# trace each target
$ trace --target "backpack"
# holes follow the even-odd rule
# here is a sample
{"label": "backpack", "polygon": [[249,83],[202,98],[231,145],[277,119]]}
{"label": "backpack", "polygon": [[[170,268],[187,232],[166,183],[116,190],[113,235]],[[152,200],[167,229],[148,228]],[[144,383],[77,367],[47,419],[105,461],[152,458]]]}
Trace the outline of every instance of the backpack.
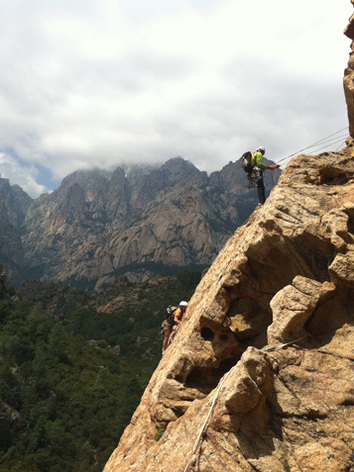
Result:
{"label": "backpack", "polygon": [[165,318],[169,323],[174,324],[174,313],[177,309],[178,308],[177,306],[173,306],[169,305],[166,310],[166,313]]}
{"label": "backpack", "polygon": [[244,170],[247,173],[251,172],[253,168],[252,159],[252,153],[249,151],[248,151],[242,155],[241,158],[241,163]]}

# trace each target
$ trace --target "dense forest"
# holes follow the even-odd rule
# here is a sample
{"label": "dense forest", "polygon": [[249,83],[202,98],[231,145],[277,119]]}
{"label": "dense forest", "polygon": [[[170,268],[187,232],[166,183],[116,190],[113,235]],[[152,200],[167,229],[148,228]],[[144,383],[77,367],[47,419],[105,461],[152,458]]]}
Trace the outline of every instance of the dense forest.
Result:
{"label": "dense forest", "polygon": [[[29,282],[19,292],[7,285],[6,276],[0,266],[0,472],[60,472],[101,471],[137,406],[147,383],[161,356],[161,341],[160,327],[167,305],[176,304],[182,299],[189,299],[200,279],[200,272],[185,272],[177,276],[160,276],[138,285],[126,283],[117,290],[111,288],[103,292],[80,292],[60,284],[53,283]],[[114,310],[99,310],[108,303],[113,303]]]}

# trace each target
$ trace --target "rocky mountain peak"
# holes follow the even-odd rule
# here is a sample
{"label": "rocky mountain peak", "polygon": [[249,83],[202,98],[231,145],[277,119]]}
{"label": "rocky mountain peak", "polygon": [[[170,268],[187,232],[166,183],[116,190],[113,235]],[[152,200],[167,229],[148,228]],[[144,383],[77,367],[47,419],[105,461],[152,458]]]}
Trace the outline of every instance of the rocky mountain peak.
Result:
{"label": "rocky mountain peak", "polygon": [[32,201],[32,200],[19,186],[15,185],[11,186],[8,179],[0,178],[0,219],[1,223],[0,228],[0,250],[1,262],[6,268],[6,272],[13,283],[19,283],[22,278],[22,269],[24,262],[24,254],[20,236],[26,213]]}
{"label": "rocky mountain peak", "polygon": [[169,185],[174,185],[179,182],[183,184],[184,181],[189,180],[193,176],[201,172],[190,162],[180,157],[170,158],[165,164],[161,165],[160,171],[165,181]]}
{"label": "rocky mountain peak", "polygon": [[0,199],[6,207],[12,221],[18,227],[23,221],[27,210],[29,206],[33,199],[27,195],[18,185],[11,185],[8,179],[0,178]]}
{"label": "rocky mountain peak", "polygon": [[74,183],[78,183],[84,186],[88,182],[102,178],[106,180],[110,180],[112,172],[103,169],[97,168],[91,169],[83,169],[75,171],[70,174],[64,178],[62,182],[61,187],[66,187],[71,185]]}

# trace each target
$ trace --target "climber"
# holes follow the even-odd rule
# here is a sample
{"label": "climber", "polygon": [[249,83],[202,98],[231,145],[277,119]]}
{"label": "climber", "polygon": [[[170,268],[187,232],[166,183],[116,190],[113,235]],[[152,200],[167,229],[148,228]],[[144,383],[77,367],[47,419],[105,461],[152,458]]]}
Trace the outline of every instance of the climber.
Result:
{"label": "climber", "polygon": [[178,307],[170,305],[166,310],[166,315],[165,319],[162,323],[161,327],[164,338],[163,341],[162,353],[163,355],[168,346],[170,337],[174,323],[174,314]]}
{"label": "climber", "polygon": [[172,328],[172,332],[169,338],[168,345],[172,342],[177,332],[182,321],[184,315],[186,311],[188,304],[186,301],[181,301],[177,309],[174,313],[174,324]]}
{"label": "climber", "polygon": [[265,148],[261,145],[252,155],[252,166],[253,164],[252,170],[248,173],[248,177],[250,184],[252,181],[256,183],[258,192],[258,196],[260,204],[263,205],[266,199],[265,194],[265,190],[263,176],[264,170],[276,170],[281,166],[277,164],[267,165],[263,163],[263,157],[265,153]]}

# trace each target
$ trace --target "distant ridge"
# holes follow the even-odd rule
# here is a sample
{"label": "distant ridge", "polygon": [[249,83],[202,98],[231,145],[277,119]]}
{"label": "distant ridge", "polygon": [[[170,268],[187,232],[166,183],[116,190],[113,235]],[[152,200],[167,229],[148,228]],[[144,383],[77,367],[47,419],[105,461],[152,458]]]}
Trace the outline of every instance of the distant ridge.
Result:
{"label": "distant ridge", "polygon": [[[52,193],[33,200],[15,185],[11,187],[7,179],[1,179],[0,198],[4,224],[0,230],[0,238],[4,241],[0,255],[0,263],[3,263],[11,281],[18,284],[27,279],[55,280],[67,282],[79,288],[99,288],[112,283],[117,274],[126,274],[134,280],[140,280],[155,274],[157,270],[174,273],[183,267],[208,267],[235,230],[250,214],[258,203],[256,191],[247,189],[247,179],[239,161],[229,163],[222,169],[211,174],[200,171],[190,162],[180,157],[174,157],[159,167],[143,166],[134,166],[130,168],[117,168],[111,172],[96,169],[76,171],[64,178],[60,187]],[[269,178],[268,192],[272,186]],[[4,243],[11,240],[11,245]]]}

